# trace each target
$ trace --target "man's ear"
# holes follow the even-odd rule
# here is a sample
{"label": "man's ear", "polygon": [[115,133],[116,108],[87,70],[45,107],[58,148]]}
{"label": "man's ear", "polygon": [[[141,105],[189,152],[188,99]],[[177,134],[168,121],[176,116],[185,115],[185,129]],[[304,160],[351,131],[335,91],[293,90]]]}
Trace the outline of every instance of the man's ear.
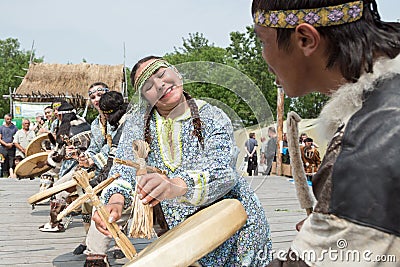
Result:
{"label": "man's ear", "polygon": [[295,30],[295,35],[296,41],[298,48],[302,50],[304,55],[306,56],[310,56],[311,55],[316,51],[319,46],[321,42],[321,37],[319,32],[314,27],[309,24],[305,23],[301,23],[303,24],[298,25]]}

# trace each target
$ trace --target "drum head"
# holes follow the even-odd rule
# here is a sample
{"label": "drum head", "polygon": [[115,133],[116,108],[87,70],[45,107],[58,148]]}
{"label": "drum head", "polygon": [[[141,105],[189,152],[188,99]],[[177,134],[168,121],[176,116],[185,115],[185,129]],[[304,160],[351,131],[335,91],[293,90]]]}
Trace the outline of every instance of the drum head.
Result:
{"label": "drum head", "polygon": [[203,257],[223,243],[238,231],[246,222],[247,218],[247,214],[241,203],[235,199],[224,199],[196,213],[177,226],[167,232],[140,252],[135,258],[124,266],[131,267],[148,267],[171,266],[189,266],[196,261]]}
{"label": "drum head", "polygon": [[[49,165],[45,164],[44,166],[40,166],[42,161],[43,163],[47,161],[48,152],[40,152],[29,156],[24,159],[18,164],[17,165],[15,169],[15,172],[18,178],[32,178],[40,175],[46,172],[52,168]],[[39,165],[40,167],[37,166]]]}
{"label": "drum head", "polygon": [[26,155],[27,157],[40,152],[43,152],[42,145],[44,140],[49,140],[49,138],[47,133],[46,133],[38,136],[29,143],[26,149]]}

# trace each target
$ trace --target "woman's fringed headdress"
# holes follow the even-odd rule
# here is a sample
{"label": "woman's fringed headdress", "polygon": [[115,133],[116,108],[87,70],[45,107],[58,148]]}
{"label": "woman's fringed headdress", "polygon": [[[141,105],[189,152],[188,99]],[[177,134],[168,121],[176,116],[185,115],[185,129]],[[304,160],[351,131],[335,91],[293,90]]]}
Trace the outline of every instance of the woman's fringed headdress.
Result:
{"label": "woman's fringed headdress", "polygon": [[353,1],[335,6],[332,6],[306,9],[290,10],[271,10],[267,11],[259,9],[253,14],[254,23],[262,26],[276,28],[294,28],[302,23],[307,23],[315,27],[322,27],[338,25],[349,23],[359,20],[363,14],[363,1]]}

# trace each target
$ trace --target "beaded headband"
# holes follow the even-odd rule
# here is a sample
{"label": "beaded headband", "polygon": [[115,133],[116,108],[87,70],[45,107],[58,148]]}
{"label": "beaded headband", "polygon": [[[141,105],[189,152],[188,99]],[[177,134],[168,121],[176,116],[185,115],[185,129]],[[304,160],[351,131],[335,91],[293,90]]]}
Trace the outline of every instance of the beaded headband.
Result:
{"label": "beaded headband", "polygon": [[54,102],[52,105],[52,109],[55,109],[61,106],[61,102]]}
{"label": "beaded headband", "polygon": [[363,12],[363,1],[354,1],[339,5],[310,9],[288,10],[269,10],[271,11],[258,10],[253,14],[254,23],[264,27],[283,28],[293,28],[302,23],[307,23],[315,27],[321,27],[345,24],[359,20],[362,16]]}
{"label": "beaded headband", "polygon": [[109,90],[109,88],[104,88],[98,87],[98,88],[94,90],[90,90],[90,88],[88,93],[89,97],[93,94],[97,92],[108,92]]}
{"label": "beaded headband", "polygon": [[76,111],[74,108],[73,110],[59,111],[58,110],[58,114],[63,114],[76,113]]}
{"label": "beaded headband", "polygon": [[112,109],[108,110],[103,110],[101,111],[105,114],[110,114],[114,112],[114,110]]}
{"label": "beaded headband", "polygon": [[156,59],[145,67],[135,80],[134,86],[134,90],[136,91],[142,87],[146,81],[150,78],[152,74],[160,68],[163,67],[169,68],[167,67],[173,66],[166,61],[167,60],[161,59]]}

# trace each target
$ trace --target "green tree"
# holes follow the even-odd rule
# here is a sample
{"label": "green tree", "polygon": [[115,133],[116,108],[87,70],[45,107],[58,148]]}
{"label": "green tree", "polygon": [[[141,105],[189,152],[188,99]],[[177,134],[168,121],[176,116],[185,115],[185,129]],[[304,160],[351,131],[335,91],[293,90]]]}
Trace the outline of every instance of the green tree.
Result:
{"label": "green tree", "polygon": [[[247,26],[245,32],[240,32],[238,31],[229,33],[231,42],[227,50],[228,51],[230,60],[228,64],[230,64],[245,74],[258,86],[268,103],[274,118],[276,118],[277,89],[274,83],[274,76],[268,72],[268,67],[263,58],[262,57],[262,50],[260,42],[257,39],[252,26]],[[266,109],[265,112],[269,112]]]}
{"label": "green tree", "polygon": [[292,110],[299,114],[302,118],[317,118],[319,115],[323,107],[327,102],[329,99],[329,97],[320,93],[312,93],[305,96],[296,98],[287,98],[290,102],[290,110]]}
{"label": "green tree", "polygon": [[[239,116],[246,126],[252,125],[257,123],[256,119],[250,108],[235,92],[239,92],[235,88],[237,85],[237,77],[234,76],[229,68],[219,68],[220,65],[213,66],[212,64],[201,64],[190,66],[185,72],[180,69],[185,79],[185,90],[189,92],[193,97],[210,99],[222,103],[222,106],[227,106],[231,109]],[[189,34],[189,38],[183,38],[183,45],[179,48],[175,48],[175,51],[164,56],[169,62],[179,67],[182,63],[203,61],[208,62],[214,62],[233,67],[237,69],[236,63],[232,59],[230,54],[226,49],[214,46],[214,44],[209,44],[209,41],[200,33]],[[192,84],[191,81],[201,81],[203,80],[210,80],[215,81],[215,84],[197,82]]]}
{"label": "green tree", "polygon": [[[248,26],[245,33],[237,32],[233,32],[230,34],[231,38],[231,43],[227,50],[231,55],[232,59],[236,61],[239,69],[243,71],[247,75],[258,85],[265,96],[271,108],[272,112],[276,119],[277,103],[277,90],[274,84],[275,76],[268,72],[268,67],[263,58],[262,57],[262,48],[260,43],[256,37],[253,26]],[[303,97],[293,98],[285,97],[284,107],[285,111],[284,118],[288,111],[295,111],[303,118],[314,118],[318,117],[323,107],[329,98],[330,97],[317,93],[313,93]]]}
{"label": "green tree", "polygon": [[[4,40],[0,40],[0,97],[9,94],[9,88],[13,89],[18,87],[22,81],[20,77],[24,77],[29,66],[29,62],[32,54],[32,58],[34,62],[42,62],[44,58],[35,58],[35,53],[30,51],[25,51],[20,48],[20,44],[18,40],[13,38],[9,38]],[[0,101],[0,115],[2,118],[5,114],[10,112],[10,104],[8,99],[5,101]]]}

